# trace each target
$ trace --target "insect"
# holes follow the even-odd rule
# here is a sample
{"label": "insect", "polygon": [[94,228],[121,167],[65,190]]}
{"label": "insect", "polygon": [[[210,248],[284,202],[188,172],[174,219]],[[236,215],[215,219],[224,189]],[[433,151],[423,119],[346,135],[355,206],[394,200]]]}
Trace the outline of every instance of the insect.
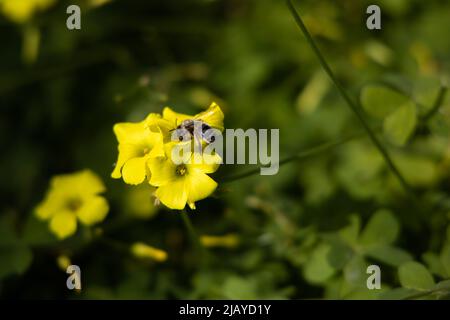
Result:
{"label": "insect", "polygon": [[200,120],[195,120],[189,119],[183,121],[175,130],[177,134],[179,141],[189,141],[192,137],[197,138],[194,140],[198,141],[202,140],[209,144],[215,141],[214,131],[211,126],[204,122]]}

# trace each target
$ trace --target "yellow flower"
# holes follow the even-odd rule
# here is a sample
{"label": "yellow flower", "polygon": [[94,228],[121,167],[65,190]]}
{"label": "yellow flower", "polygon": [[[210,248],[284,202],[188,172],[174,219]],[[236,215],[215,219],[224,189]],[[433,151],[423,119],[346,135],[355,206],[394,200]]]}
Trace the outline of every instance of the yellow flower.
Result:
{"label": "yellow flower", "polygon": [[65,272],[70,265],[72,265],[70,258],[66,255],[59,255],[57,258],[57,264],[59,268]]}
{"label": "yellow flower", "polygon": [[107,200],[98,194],[105,192],[105,188],[99,177],[89,170],[84,170],[71,174],[67,174],[55,176],[51,179],[50,188],[47,193],[44,200],[36,207],[35,212],[38,218],[49,221],[50,230],[60,239],[66,238],[74,234],[77,229],[77,220],[86,225],[91,225],[103,221],[109,210]]}
{"label": "yellow flower", "polygon": [[203,246],[212,248],[213,247],[217,247],[232,248],[236,247],[239,243],[239,239],[237,235],[233,234],[230,234],[222,236],[217,236],[205,235],[201,236],[200,240]]}
{"label": "yellow flower", "polygon": [[122,177],[125,183],[136,185],[144,182],[145,178],[150,176],[150,172],[148,172],[147,163],[150,158],[160,156],[164,156],[163,143],[163,132],[159,123],[163,124],[164,120],[157,114],[151,113],[144,121],[136,123],[119,123],[114,126],[113,130],[119,143],[118,148],[119,153],[115,168],[111,175],[112,178],[118,179]]}
{"label": "yellow flower", "polygon": [[14,22],[19,23],[23,23],[30,19],[33,16],[35,12],[44,10],[48,8],[54,4],[57,0],[0,0],[0,9],[2,13]]}
{"label": "yellow flower", "polygon": [[147,184],[142,184],[138,186],[128,186],[125,193],[124,202],[123,200],[124,205],[123,212],[129,214],[135,218],[144,219],[148,219],[152,218],[157,214],[158,210],[154,203],[154,199],[152,196],[153,192],[157,189]]}
{"label": "yellow flower", "polygon": [[150,246],[146,244],[141,242],[137,242],[132,245],[130,249],[131,253],[136,257],[142,259],[150,259],[155,260],[159,262],[163,262],[168,259],[167,258],[167,253],[164,251]]}
{"label": "yellow flower", "polygon": [[[135,185],[141,184],[147,179],[151,186],[158,187],[155,193],[157,200],[172,209],[183,209],[187,204],[195,210],[195,202],[209,196],[216,189],[217,183],[207,175],[215,172],[222,161],[218,155],[201,155],[200,150],[208,143],[204,140],[199,145],[201,149],[195,149],[196,153],[187,155],[192,158],[180,165],[172,160],[172,151],[174,147],[181,144],[187,146],[192,141],[171,141],[173,131],[178,128],[183,121],[188,120],[199,121],[206,124],[210,127],[222,131],[224,115],[219,106],[213,102],[208,109],[194,116],[177,113],[168,107],[164,108],[163,115],[152,113],[142,122],[134,123],[119,123],[114,126],[114,132],[119,143],[118,148],[119,153],[115,168],[111,174],[112,178],[123,178],[125,183]],[[199,154],[202,161],[198,161]]]}
{"label": "yellow flower", "polygon": [[198,120],[204,122],[210,126],[217,129],[221,131],[224,129],[223,125],[224,115],[220,107],[214,102],[213,102],[208,109],[194,116],[178,113],[174,112],[173,110],[168,107],[164,108],[163,113],[163,119],[168,120],[174,129],[181,124],[185,120]]}
{"label": "yellow flower", "polygon": [[168,143],[165,145],[166,155],[165,159],[161,157],[150,159],[149,166],[151,173],[150,184],[157,187],[155,195],[163,204],[172,209],[183,210],[187,203],[191,209],[195,209],[195,202],[205,198],[212,194],[218,185],[208,174],[215,172],[218,169],[221,159],[217,154],[213,155],[204,154],[200,160],[195,158],[194,154],[180,164],[172,158],[172,154],[173,148],[180,144],[174,143]]}

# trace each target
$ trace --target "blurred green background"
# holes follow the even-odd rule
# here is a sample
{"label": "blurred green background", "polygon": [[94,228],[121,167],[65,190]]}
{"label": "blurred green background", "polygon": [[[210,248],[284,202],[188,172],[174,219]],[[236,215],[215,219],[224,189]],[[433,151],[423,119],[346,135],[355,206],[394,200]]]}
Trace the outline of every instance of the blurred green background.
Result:
{"label": "blurred green background", "polygon": [[[415,194],[406,194],[325,74],[294,21],[284,1],[269,0],[87,1],[59,1],[19,23],[3,12],[0,18],[0,154],[0,298],[174,299],[268,299],[326,298],[337,299],[402,298],[417,294],[423,298],[448,298],[450,271],[450,94],[433,110],[450,69],[450,2],[445,0],[315,0],[293,1],[325,56],[354,100],[361,100],[366,119],[377,132]],[[234,239],[206,249],[203,255],[191,240],[177,212],[154,207],[149,187],[132,187],[110,177],[117,154],[117,144],[111,128],[116,122],[141,121],[149,112],[160,112],[165,105],[177,111],[195,115],[214,100],[224,109],[226,128],[279,128],[281,157],[357,134],[356,138],[309,158],[283,165],[276,176],[255,176],[223,184],[225,177],[246,170],[243,166],[225,165],[214,175],[220,186],[214,196],[197,203],[197,210],[189,213],[198,235],[223,236]],[[77,171],[88,167],[101,176],[108,189],[105,195],[112,207],[105,221],[92,229],[80,229],[76,236],[60,242],[49,233],[47,223],[36,220],[32,210],[43,198],[53,175]],[[168,251],[169,260],[161,263],[135,258],[127,248],[137,241]],[[66,288],[67,275],[61,265],[61,255],[82,268],[82,292],[72,292]],[[82,8],[82,29],[70,31],[66,28],[66,7],[76,2]],[[382,8],[382,30],[369,31],[366,27],[366,7],[376,3]],[[382,267],[382,290],[368,290],[366,268],[373,263]],[[378,114],[383,107],[397,108],[399,99],[408,107],[396,114]]]}

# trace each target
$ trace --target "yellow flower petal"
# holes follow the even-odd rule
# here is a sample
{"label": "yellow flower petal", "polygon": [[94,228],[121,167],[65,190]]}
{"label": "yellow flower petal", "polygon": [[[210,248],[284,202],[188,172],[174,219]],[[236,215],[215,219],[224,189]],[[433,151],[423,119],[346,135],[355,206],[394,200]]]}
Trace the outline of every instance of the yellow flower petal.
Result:
{"label": "yellow flower petal", "polygon": [[186,186],[188,197],[188,203],[191,208],[195,210],[195,202],[203,199],[207,197],[212,194],[215,190],[218,184],[210,177],[206,174],[198,170],[190,170],[186,179]]}
{"label": "yellow flower petal", "polygon": [[141,242],[137,242],[132,245],[130,249],[131,253],[138,258],[147,259],[152,259],[161,262],[165,261],[167,258],[167,253],[164,251],[153,247]]}
{"label": "yellow flower petal", "polygon": [[[124,175],[123,171],[125,170],[124,166],[133,159],[145,156],[152,157],[159,157],[164,156],[164,139],[162,130],[158,126],[156,121],[162,120],[160,116],[156,114],[150,114],[145,121],[137,123],[120,123],[115,125],[113,129],[119,143],[118,149],[119,153],[116,165],[111,175],[114,178],[120,178]],[[133,176],[127,183],[135,184],[140,183],[144,180],[145,176],[140,175],[138,180],[135,173],[127,171]],[[130,162],[133,166],[136,160]]]}
{"label": "yellow flower petal", "polygon": [[56,0],[0,0],[0,8],[4,15],[11,19],[13,21],[17,23],[23,23],[30,19],[35,12],[39,9],[45,9],[53,4]]}
{"label": "yellow flower petal", "polygon": [[67,210],[56,214],[51,218],[50,223],[50,229],[59,239],[63,239],[68,237],[72,235],[76,232],[77,227],[77,223],[75,214]]}
{"label": "yellow flower petal", "polygon": [[187,193],[185,187],[185,178],[181,177],[170,183],[160,187],[156,190],[155,194],[158,199],[166,206],[171,209],[183,210],[186,205],[187,199]]}
{"label": "yellow flower petal", "polygon": [[148,184],[142,184],[137,187],[133,186],[128,187],[126,191],[126,195],[124,200],[124,204],[128,212],[134,217],[142,219],[148,219],[154,217],[157,213],[157,208],[154,203],[154,199],[151,198],[156,189]]}
{"label": "yellow flower petal", "polygon": [[164,143],[163,137],[162,133],[158,133],[160,134],[155,134],[155,137],[153,142],[153,146],[151,150],[148,155],[149,155],[149,158],[163,157],[165,156]]}
{"label": "yellow flower petal", "polygon": [[38,218],[42,220],[46,220],[48,219],[58,212],[64,209],[65,201],[65,196],[60,192],[56,192],[52,190],[47,193],[47,194],[44,200],[40,203],[39,203],[35,209],[35,213]]}
{"label": "yellow flower petal", "polygon": [[96,194],[104,192],[106,188],[99,176],[94,173],[90,170],[84,170],[77,173],[73,176],[74,180],[75,180],[72,188],[76,189],[80,194]]}
{"label": "yellow flower petal", "polygon": [[184,120],[192,119],[194,117],[192,116],[175,112],[170,108],[169,107],[165,107],[163,110],[163,118],[167,120],[175,127],[176,127],[181,124]]}
{"label": "yellow flower petal", "polygon": [[147,173],[146,166],[149,157],[143,156],[145,157],[140,157],[131,159],[126,162],[123,167],[122,171],[122,175],[124,180],[126,184],[136,185],[142,183],[145,179]]}
{"label": "yellow flower petal", "polygon": [[118,179],[122,177],[121,171],[123,166],[127,161],[131,159],[139,156],[142,154],[140,146],[129,144],[119,144],[118,149],[119,152],[118,157],[115,168],[111,174],[112,179],[113,178]]}
{"label": "yellow flower petal", "polygon": [[94,196],[83,200],[83,204],[77,212],[77,217],[83,224],[88,225],[92,225],[99,222],[103,221],[107,214],[109,210],[109,206],[107,202],[104,197],[98,196]]}
{"label": "yellow flower petal", "polygon": [[31,17],[35,10],[33,3],[27,1],[8,0],[0,2],[2,11],[5,15],[13,21],[17,23],[22,23],[26,21]]}
{"label": "yellow flower petal", "polygon": [[205,173],[214,173],[219,167],[222,162],[222,158],[217,154],[210,155],[206,153],[203,153],[199,159],[200,159],[199,163],[196,163],[196,159],[194,155],[191,163],[187,164],[187,168],[192,169],[198,170]]}
{"label": "yellow flower petal", "polygon": [[147,127],[153,132],[160,132],[164,135],[168,135],[170,131],[176,128],[175,124],[168,120],[161,117],[162,116],[158,114],[150,113],[145,120],[146,122]]}
{"label": "yellow flower petal", "polygon": [[61,256],[58,256],[56,261],[58,266],[61,270],[65,272],[70,265],[72,264],[70,259],[68,256],[64,255],[59,255]]}
{"label": "yellow flower petal", "polygon": [[222,131],[223,131],[224,127],[223,126],[224,115],[220,107],[214,102],[213,102],[208,109],[200,113],[195,116],[195,119],[200,120],[206,123],[210,126],[218,129]]}
{"label": "yellow flower petal", "polygon": [[123,143],[128,144],[141,145],[145,145],[147,141],[149,131],[146,126],[144,120],[143,122],[133,123],[118,123],[114,125],[113,130],[120,145]]}
{"label": "yellow flower petal", "polygon": [[176,167],[174,163],[170,159],[166,158],[152,158],[154,159],[149,159],[148,164],[151,173],[152,173],[150,178],[149,183],[154,186],[162,186],[178,178],[176,174]]}
{"label": "yellow flower petal", "polygon": [[84,170],[69,174],[58,175],[52,178],[51,183],[51,188],[54,190],[58,190],[58,192],[64,191],[73,195],[84,195],[88,194],[91,195],[103,192],[105,191],[105,187],[102,181],[96,174],[89,170]]}
{"label": "yellow flower petal", "polygon": [[212,248],[213,247],[217,247],[232,248],[236,247],[239,243],[239,237],[235,234],[229,234],[227,235],[219,236],[203,235],[199,238],[203,246]]}

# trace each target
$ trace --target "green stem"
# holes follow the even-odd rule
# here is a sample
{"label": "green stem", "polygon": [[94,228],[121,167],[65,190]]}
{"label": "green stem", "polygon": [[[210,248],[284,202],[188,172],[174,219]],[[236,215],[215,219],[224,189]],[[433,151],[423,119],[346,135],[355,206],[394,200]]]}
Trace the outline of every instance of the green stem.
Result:
{"label": "green stem", "polygon": [[404,188],[407,192],[412,192],[412,190],[392,160],[388,152],[381,143],[364,118],[360,109],[347,93],[339,82],[331,69],[318,48],[297,11],[290,0],[286,0],[288,6],[298,26],[301,30],[310,46],[313,50],[319,61],[322,67],[330,78],[349,107],[364,128],[373,143],[382,155],[385,161],[391,170],[396,176]]}
{"label": "green stem", "polygon": [[444,85],[443,84],[440,88],[440,90],[436,99],[434,103],[432,108],[424,115],[422,120],[424,124],[432,118],[439,110],[443,102],[448,88]]}
{"label": "green stem", "polygon": [[203,257],[205,257],[207,252],[206,252],[205,248],[202,244],[200,239],[192,223],[186,210],[183,210],[180,214],[181,216],[185,226],[193,243],[198,249],[202,256]]}
{"label": "green stem", "polygon": [[[324,143],[313,148],[298,152],[298,153],[287,157],[283,159],[279,162],[279,166],[289,163],[295,160],[300,160],[308,158],[334,148],[334,147],[339,146],[356,138],[360,138],[365,136],[365,132],[363,132],[344,138],[335,141]],[[235,181],[254,175],[259,174],[262,167],[263,166],[259,166],[253,169],[227,177],[225,177],[222,183],[227,183]]]}

